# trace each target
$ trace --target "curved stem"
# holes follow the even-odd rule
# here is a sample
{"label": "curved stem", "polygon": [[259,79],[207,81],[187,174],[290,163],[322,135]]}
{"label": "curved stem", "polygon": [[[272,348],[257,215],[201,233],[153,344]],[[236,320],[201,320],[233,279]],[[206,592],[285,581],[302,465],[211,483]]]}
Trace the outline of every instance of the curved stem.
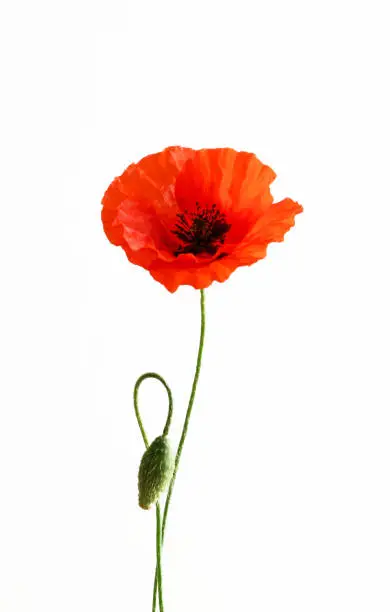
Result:
{"label": "curved stem", "polygon": [[204,290],[201,290],[201,324],[200,337],[197,360],[195,374],[194,378],[189,402],[182,432],[175,460],[175,466],[168,492],[164,511],[162,529],[162,541],[164,538],[165,530],[170,502],[177,473],[182,452],[183,447],[186,437],[195,397],[200,371],[203,351],[205,332],[205,299]]}
{"label": "curved stem", "polygon": [[[137,420],[146,449],[150,447],[140,414],[138,404],[138,394],[141,383],[148,378],[153,378],[161,382],[167,391],[169,403],[167,419],[163,432],[164,436],[168,434],[172,418],[173,408],[173,401],[171,389],[163,378],[158,374],[151,371],[140,376],[135,383],[133,395],[134,408]],[[161,515],[159,502],[156,503],[156,555],[157,559],[153,599],[153,609],[155,609],[156,601],[157,582],[159,587],[159,600],[160,612],[163,612],[163,596],[162,579],[161,556],[162,537],[161,522]]]}
{"label": "curved stem", "polygon": [[[175,466],[168,492],[163,514],[162,533],[161,541],[163,544],[169,507],[179,465],[183,447],[186,437],[195,397],[201,366],[204,343],[205,331],[205,295],[204,290],[200,290],[201,317],[200,338],[199,343],[196,367],[191,393],[188,406],[184,424],[178,448],[175,460]],[[158,567],[156,567],[155,575],[153,599],[153,612],[156,610],[156,597],[158,582]]]}
{"label": "curved stem", "polygon": [[144,442],[146,448],[148,448],[149,444],[148,440],[142,421],[139,411],[138,404],[138,396],[139,388],[142,382],[148,378],[152,378],[157,380],[161,382],[167,391],[169,403],[168,412],[166,423],[163,431],[163,435],[167,435],[169,430],[172,418],[173,408],[173,402],[172,393],[170,388],[166,382],[163,377],[156,373],[152,372],[148,372],[140,376],[137,380],[135,384],[133,395],[134,407],[137,420]]}

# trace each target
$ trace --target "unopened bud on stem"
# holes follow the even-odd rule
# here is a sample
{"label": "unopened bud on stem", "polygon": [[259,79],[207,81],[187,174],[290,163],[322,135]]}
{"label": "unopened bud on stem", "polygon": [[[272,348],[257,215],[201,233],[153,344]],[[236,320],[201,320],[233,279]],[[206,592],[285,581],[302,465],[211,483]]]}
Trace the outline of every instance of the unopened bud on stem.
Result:
{"label": "unopened bud on stem", "polygon": [[174,460],[169,441],[166,436],[160,436],[155,439],[145,452],[141,460],[138,477],[139,497],[139,506],[144,509],[149,509],[151,505],[157,501],[160,495],[169,484],[173,474],[174,466]]}

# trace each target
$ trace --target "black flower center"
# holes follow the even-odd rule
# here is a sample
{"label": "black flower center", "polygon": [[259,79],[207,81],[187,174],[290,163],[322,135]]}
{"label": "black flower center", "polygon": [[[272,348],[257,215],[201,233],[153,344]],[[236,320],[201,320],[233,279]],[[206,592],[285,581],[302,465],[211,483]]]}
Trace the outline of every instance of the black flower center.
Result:
{"label": "black flower center", "polygon": [[231,225],[226,222],[226,215],[220,212],[214,203],[210,208],[202,208],[199,203],[196,203],[196,210],[193,212],[187,212],[177,214],[177,220],[175,228],[172,232],[182,243],[174,253],[177,256],[184,253],[215,255],[220,245],[224,244],[225,237]]}

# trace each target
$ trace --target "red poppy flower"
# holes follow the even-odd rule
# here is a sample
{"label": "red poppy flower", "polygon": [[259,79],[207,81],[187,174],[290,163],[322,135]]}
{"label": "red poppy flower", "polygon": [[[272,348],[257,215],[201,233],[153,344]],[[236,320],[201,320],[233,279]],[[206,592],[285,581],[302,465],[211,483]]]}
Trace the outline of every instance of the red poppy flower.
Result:
{"label": "red poppy flower", "polygon": [[215,280],[223,283],[238,266],[249,265],[265,257],[268,243],[282,241],[286,232],[293,226],[295,216],[304,209],[290,198],[274,204],[269,186],[276,176],[272,169],[259,161],[254,154],[236,151],[229,148],[193,150],[189,148],[171,147],[161,152],[147,156],[137,163],[129,166],[122,175],[113,181],[104,195],[102,217],[105,233],[111,242],[122,247],[130,261],[148,270],[153,277],[173,293],[181,285],[190,285],[197,289],[206,288]]}

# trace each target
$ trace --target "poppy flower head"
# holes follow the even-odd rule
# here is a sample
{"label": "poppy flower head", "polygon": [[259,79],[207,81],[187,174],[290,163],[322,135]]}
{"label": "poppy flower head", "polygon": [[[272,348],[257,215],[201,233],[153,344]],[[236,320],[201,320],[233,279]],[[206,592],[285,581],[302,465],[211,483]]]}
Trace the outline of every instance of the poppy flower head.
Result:
{"label": "poppy flower head", "polygon": [[106,235],[112,243],[122,247],[130,261],[147,269],[153,277],[172,292],[182,285],[190,285],[197,289],[206,288],[215,280],[223,283],[238,266],[251,264],[264,257],[268,243],[282,241],[286,232],[294,225],[295,216],[304,209],[290,198],[274,204],[269,186],[276,176],[272,169],[260,162],[254,154],[236,151],[227,148],[194,150],[180,147],[170,147],[159,153],[147,156],[139,162],[128,167],[122,175],[114,180],[108,188],[103,199],[102,221]]}

